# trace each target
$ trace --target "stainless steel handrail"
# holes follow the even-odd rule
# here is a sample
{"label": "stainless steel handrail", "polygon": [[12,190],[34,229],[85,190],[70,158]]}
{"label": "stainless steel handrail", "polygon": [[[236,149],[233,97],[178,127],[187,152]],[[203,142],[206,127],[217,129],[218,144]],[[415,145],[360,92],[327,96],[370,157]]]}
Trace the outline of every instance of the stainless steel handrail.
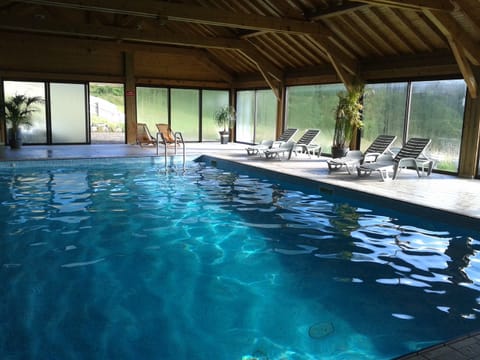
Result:
{"label": "stainless steel handrail", "polygon": [[[175,140],[174,143],[174,155],[177,155],[177,145],[181,145],[183,149],[183,170],[185,170],[186,156],[185,144],[184,141],[183,136],[181,132],[174,132],[173,135]],[[164,146],[164,158],[165,168],[167,168],[167,146],[168,144],[162,132],[157,132],[156,137],[156,147],[157,145],[156,151],[157,157],[159,154],[159,148],[161,142]]]}

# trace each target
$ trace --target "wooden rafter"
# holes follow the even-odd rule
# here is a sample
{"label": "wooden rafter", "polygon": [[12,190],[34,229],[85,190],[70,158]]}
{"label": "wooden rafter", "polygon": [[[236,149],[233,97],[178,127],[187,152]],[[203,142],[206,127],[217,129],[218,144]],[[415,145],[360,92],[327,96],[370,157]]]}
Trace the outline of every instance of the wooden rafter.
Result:
{"label": "wooden rafter", "polygon": [[354,1],[374,5],[396,7],[406,9],[411,9],[420,11],[425,10],[433,10],[450,12],[454,10],[454,5],[448,0],[356,0]]}
{"label": "wooden rafter", "polygon": [[466,58],[463,51],[462,47],[458,45],[454,39],[449,39],[450,46],[455,57],[459,67],[462,73],[471,97],[476,99],[478,95],[478,83],[476,79],[471,66],[469,62]]}
{"label": "wooden rafter", "polygon": [[320,38],[314,36],[310,36],[314,41],[323,51],[331,56],[336,59],[336,62],[341,64],[349,73],[354,74],[357,72],[357,62],[349,56],[344,52],[339,49],[331,40]]}
{"label": "wooden rafter", "polygon": [[21,19],[10,16],[0,15],[0,28],[14,30],[25,30],[38,33],[75,36],[76,37],[90,37],[120,41],[130,41],[142,43],[153,43],[208,48],[223,48],[232,49],[241,48],[246,41],[229,38],[209,37],[197,37],[189,35],[182,35],[163,29],[145,31],[112,26],[91,24],[63,24],[59,22],[37,21]]}
{"label": "wooden rafter", "polygon": [[[50,34],[65,35],[79,37],[86,36],[96,38],[147,44],[163,44],[185,46],[201,48],[240,50],[255,64],[273,90],[278,94],[278,87],[275,82],[281,81],[283,77],[282,71],[268,60],[254,47],[248,41],[228,38],[208,37],[197,37],[188,35],[180,35],[163,29],[144,31],[140,31],[118,27],[102,25],[68,24],[52,23],[45,21],[25,21],[25,19],[15,19],[10,16],[0,16],[0,28],[14,30],[26,30],[46,34]],[[222,71],[224,77],[231,83],[232,77]],[[210,57],[209,61],[211,66],[216,66]]]}
{"label": "wooden rafter", "polygon": [[252,45],[248,43],[240,49],[243,55],[247,57],[251,61],[255,64],[267,83],[274,93],[278,100],[280,100],[282,92],[283,85],[283,81],[284,74],[275,66],[271,64],[271,62],[266,59],[263,54]]}
{"label": "wooden rafter", "polygon": [[324,34],[328,31],[325,27],[318,23],[252,14],[241,16],[237,13],[198,6],[150,0],[125,1],[121,2],[116,0],[18,0],[22,2],[48,6],[52,6],[70,8],[82,10],[122,14],[144,17],[164,19],[174,21],[206,24],[219,26],[262,31],[291,33],[304,34]]}
{"label": "wooden rafter", "polygon": [[396,37],[401,43],[403,47],[405,47],[410,53],[414,53],[414,48],[411,44],[407,36],[404,35],[403,32],[398,29],[396,24],[387,16],[377,8],[373,8],[372,10],[372,14],[376,17],[377,17],[379,21],[387,26],[392,33],[392,36]]}
{"label": "wooden rafter", "polygon": [[447,39],[454,55],[460,70],[467,85],[470,94],[472,98],[476,98],[478,94],[478,82],[472,70],[471,63],[478,66],[480,63],[480,46],[471,38],[469,34],[464,31],[456,22],[454,18],[450,15],[434,11],[425,11],[425,15],[433,22]]}
{"label": "wooden rafter", "polygon": [[425,15],[432,21],[447,39],[454,39],[456,43],[462,47],[467,57],[471,63],[477,66],[480,65],[480,46],[466,31],[462,29],[451,15],[433,11],[424,11]]}
{"label": "wooden rafter", "polygon": [[359,10],[368,6],[367,4],[345,3],[344,4],[323,10],[318,10],[308,16],[309,19],[315,21],[337,16],[347,14],[354,11]]}
{"label": "wooden rafter", "polygon": [[424,48],[427,51],[431,52],[434,49],[429,38],[419,31],[415,31],[415,26],[411,19],[406,16],[403,12],[398,9],[389,9],[397,17],[398,21],[402,23],[406,29],[406,31],[410,32],[412,37],[415,37],[418,41]]}
{"label": "wooden rafter", "polygon": [[353,79],[358,76],[357,71],[358,66],[355,60],[351,59],[348,55],[338,50],[340,49],[330,41],[332,40],[326,40],[322,38],[316,38],[312,35],[311,37],[317,45],[319,47],[324,51],[335,70],[338,76],[347,88],[351,86]]}
{"label": "wooden rafter", "polygon": [[[360,24],[360,28],[369,29],[365,31],[365,36],[368,36],[370,38],[369,43],[373,44],[377,44],[376,49],[377,53],[383,54],[386,50],[390,53],[395,53],[395,50],[388,40],[385,39],[385,36],[381,36],[384,34],[379,34],[379,31],[375,29],[375,24],[371,21],[362,13],[352,15],[356,19],[356,23]],[[382,49],[379,48],[382,47]]]}

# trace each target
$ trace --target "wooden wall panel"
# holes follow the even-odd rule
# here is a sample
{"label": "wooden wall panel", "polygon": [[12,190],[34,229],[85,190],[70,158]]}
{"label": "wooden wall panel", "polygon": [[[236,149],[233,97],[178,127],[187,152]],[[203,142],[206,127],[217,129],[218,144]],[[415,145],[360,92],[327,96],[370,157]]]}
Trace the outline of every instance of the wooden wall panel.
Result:
{"label": "wooden wall panel", "polygon": [[156,53],[136,52],[136,65],[135,69],[137,78],[153,78],[174,80],[201,81],[223,81],[216,72],[209,68],[205,61],[195,56],[196,52],[193,52],[194,55],[180,54]]}
{"label": "wooden wall panel", "polygon": [[9,37],[2,37],[0,44],[0,68],[3,72],[8,71],[16,72],[21,71],[26,71],[40,73],[85,74],[94,75],[123,76],[123,60],[121,52],[108,49],[80,47],[74,46],[75,41],[71,40],[56,41],[48,40],[41,38],[27,38]]}

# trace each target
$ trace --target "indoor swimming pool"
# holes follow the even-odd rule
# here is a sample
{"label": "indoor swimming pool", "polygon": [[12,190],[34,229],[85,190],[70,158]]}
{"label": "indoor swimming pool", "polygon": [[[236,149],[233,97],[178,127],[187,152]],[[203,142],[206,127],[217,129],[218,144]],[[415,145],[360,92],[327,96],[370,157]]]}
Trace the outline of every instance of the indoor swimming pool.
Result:
{"label": "indoor swimming pool", "polygon": [[480,231],[468,226],[453,227],[425,212],[412,213],[351,199],[336,193],[266,179],[253,171],[231,170],[189,160],[185,171],[165,171],[162,165],[151,162],[110,160],[98,165],[93,161],[50,162],[48,166],[0,167],[0,292],[0,359],[42,359],[283,360],[390,359],[479,329],[480,325]]}

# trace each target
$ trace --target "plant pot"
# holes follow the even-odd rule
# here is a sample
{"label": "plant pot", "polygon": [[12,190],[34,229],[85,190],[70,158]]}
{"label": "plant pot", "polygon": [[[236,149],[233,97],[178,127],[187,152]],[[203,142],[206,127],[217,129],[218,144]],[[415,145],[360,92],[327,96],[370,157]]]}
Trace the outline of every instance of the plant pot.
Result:
{"label": "plant pot", "polygon": [[332,147],[331,150],[332,158],[340,158],[345,156],[349,150],[349,147]]}
{"label": "plant pot", "polygon": [[15,129],[9,128],[7,133],[8,137],[8,145],[9,143],[11,149],[20,149],[23,143],[22,134],[21,130],[19,129],[13,130]]}
{"label": "plant pot", "polygon": [[221,131],[219,132],[220,136],[220,140],[221,144],[228,144],[229,140],[229,132],[227,131]]}

